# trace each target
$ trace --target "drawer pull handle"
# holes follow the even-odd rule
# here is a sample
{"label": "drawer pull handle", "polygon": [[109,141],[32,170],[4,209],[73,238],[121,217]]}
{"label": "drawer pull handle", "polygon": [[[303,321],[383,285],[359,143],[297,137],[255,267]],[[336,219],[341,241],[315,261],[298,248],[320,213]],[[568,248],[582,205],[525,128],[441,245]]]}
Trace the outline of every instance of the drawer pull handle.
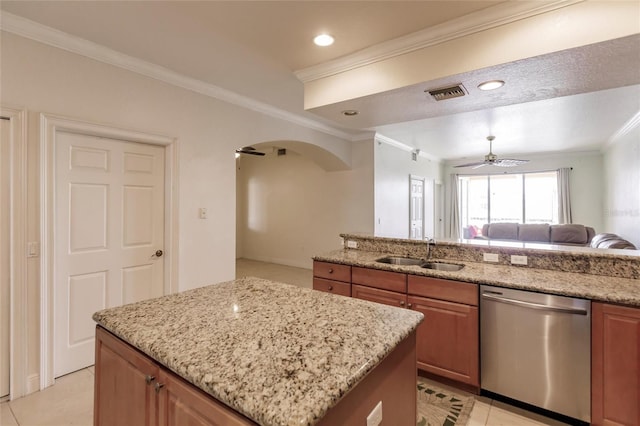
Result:
{"label": "drawer pull handle", "polygon": [[145,381],[148,386],[152,381],[156,380],[155,379],[155,376],[150,375],[146,375],[145,377]]}
{"label": "drawer pull handle", "polygon": [[327,271],[331,274],[333,273],[333,269],[331,268]]}
{"label": "drawer pull handle", "polygon": [[155,387],[155,392],[158,393],[160,392],[161,388],[163,388],[165,385],[161,383],[156,383],[154,387]]}
{"label": "drawer pull handle", "polygon": [[329,285],[328,290],[331,291],[333,290],[333,286],[331,285]]}

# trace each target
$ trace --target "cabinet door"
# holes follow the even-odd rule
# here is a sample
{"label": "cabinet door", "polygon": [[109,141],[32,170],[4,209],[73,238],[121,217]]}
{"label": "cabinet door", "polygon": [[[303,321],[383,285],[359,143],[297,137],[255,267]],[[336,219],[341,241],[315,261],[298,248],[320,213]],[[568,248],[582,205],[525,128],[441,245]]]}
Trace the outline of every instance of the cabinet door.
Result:
{"label": "cabinet door", "polygon": [[417,329],[417,360],[418,368],[434,374],[474,386],[479,387],[479,350],[478,307],[412,296],[407,298],[410,308],[425,314],[424,320]]}
{"label": "cabinet door", "polygon": [[351,284],[342,282],[329,280],[315,277],[313,279],[313,289],[330,293],[337,294],[345,296],[351,296]]}
{"label": "cabinet door", "polygon": [[157,384],[159,404],[159,426],[238,426],[255,425],[257,424],[215,400],[204,392],[167,371],[161,369]]}
{"label": "cabinet door", "polygon": [[406,294],[373,288],[354,284],[352,287],[352,297],[375,302],[398,307],[405,307],[406,305],[407,298]]}
{"label": "cabinet door", "polygon": [[96,352],[94,403],[94,426],[129,425],[156,426],[156,395],[152,385],[157,377],[159,370],[156,364],[100,327],[98,327],[96,333]]}
{"label": "cabinet door", "polygon": [[592,425],[619,425],[636,426],[640,425],[640,309],[624,307],[594,302],[592,306]]}

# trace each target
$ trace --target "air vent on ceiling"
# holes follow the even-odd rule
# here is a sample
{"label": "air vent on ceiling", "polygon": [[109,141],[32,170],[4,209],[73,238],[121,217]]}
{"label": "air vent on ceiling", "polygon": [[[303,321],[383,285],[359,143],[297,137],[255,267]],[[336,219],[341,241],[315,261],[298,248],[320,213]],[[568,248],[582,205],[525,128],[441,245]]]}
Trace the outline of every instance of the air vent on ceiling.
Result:
{"label": "air vent on ceiling", "polygon": [[453,98],[465,96],[466,92],[461,83],[457,85],[439,89],[431,90],[425,90],[425,92],[428,92],[436,101],[440,101]]}

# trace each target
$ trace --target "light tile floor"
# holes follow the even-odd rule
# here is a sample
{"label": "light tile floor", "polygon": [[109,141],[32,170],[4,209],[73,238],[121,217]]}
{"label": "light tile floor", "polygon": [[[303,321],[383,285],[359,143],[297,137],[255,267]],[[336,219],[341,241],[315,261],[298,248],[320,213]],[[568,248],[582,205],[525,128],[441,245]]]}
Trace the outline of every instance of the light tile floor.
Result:
{"label": "light tile floor", "polygon": [[[55,385],[42,391],[14,401],[0,403],[0,426],[46,426],[91,425],[93,409],[93,387],[94,373],[93,366],[57,379]],[[476,401],[467,426],[508,426],[561,425],[565,424],[488,398],[476,396]],[[290,267],[243,259],[238,259],[236,266],[236,277],[254,276],[312,288],[312,270]],[[439,385],[446,389],[447,385]]]}

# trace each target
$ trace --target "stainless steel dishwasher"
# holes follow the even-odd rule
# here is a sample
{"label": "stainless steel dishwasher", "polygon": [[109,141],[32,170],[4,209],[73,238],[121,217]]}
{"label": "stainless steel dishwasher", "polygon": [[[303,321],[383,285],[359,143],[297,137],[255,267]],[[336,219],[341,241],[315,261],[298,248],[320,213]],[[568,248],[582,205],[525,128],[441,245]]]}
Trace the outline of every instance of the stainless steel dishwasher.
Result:
{"label": "stainless steel dishwasher", "polygon": [[590,421],[590,339],[591,310],[590,301],[586,300],[482,285],[481,290],[481,389],[586,422]]}

